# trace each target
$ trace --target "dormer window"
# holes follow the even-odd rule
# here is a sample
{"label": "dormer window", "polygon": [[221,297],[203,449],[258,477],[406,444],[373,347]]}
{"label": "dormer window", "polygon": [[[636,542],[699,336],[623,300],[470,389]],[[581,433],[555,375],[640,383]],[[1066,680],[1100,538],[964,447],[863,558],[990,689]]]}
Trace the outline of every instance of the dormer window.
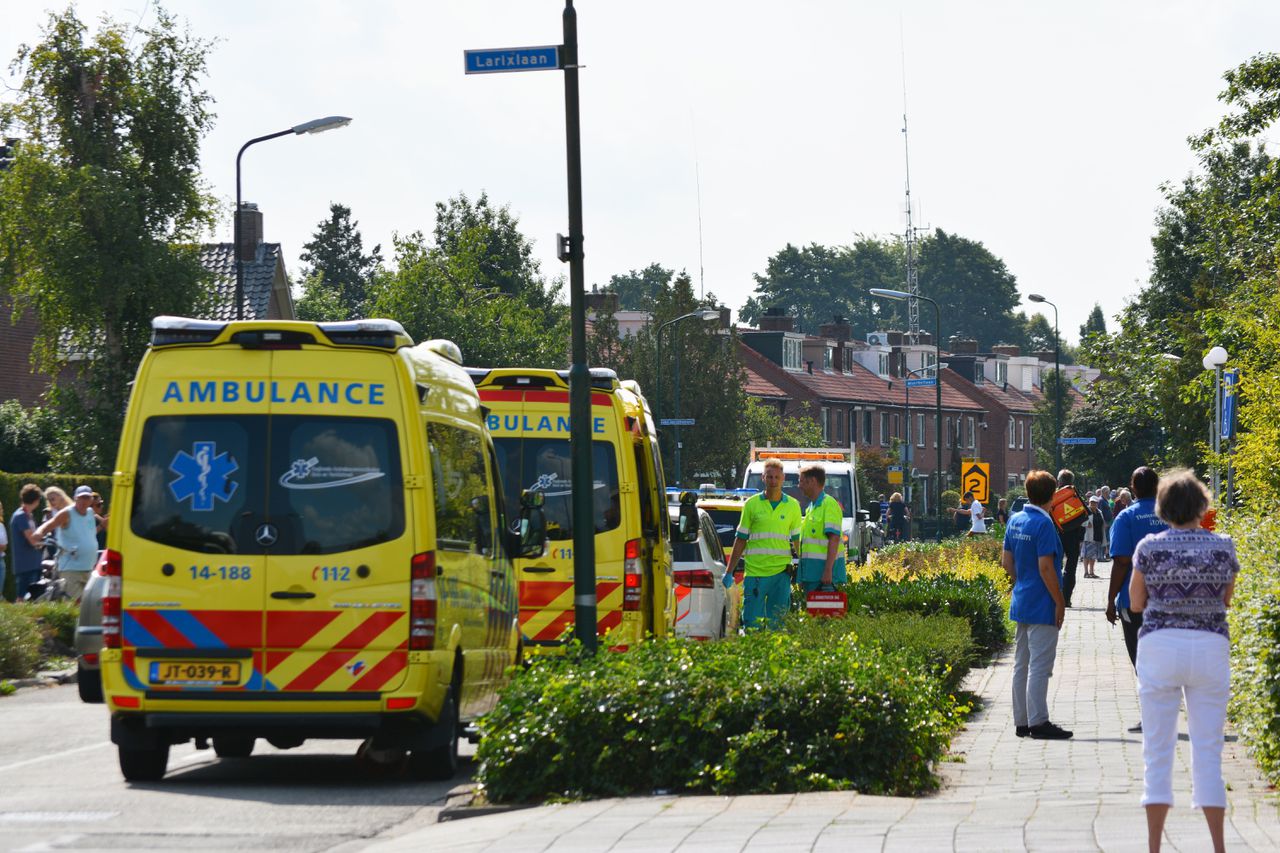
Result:
{"label": "dormer window", "polygon": [[830,347],[824,348],[823,363],[823,370],[829,372],[833,370],[834,356],[834,348]]}
{"label": "dormer window", "polygon": [[995,369],[995,382],[1002,385],[1008,383],[1008,363],[1002,360],[996,362]]}
{"label": "dormer window", "polygon": [[783,342],[783,365],[784,369],[799,371],[803,369],[803,347],[802,342],[798,339],[788,337],[784,337]]}
{"label": "dormer window", "polygon": [[887,376],[889,373],[889,355],[883,353],[878,355],[878,374],[882,376]]}

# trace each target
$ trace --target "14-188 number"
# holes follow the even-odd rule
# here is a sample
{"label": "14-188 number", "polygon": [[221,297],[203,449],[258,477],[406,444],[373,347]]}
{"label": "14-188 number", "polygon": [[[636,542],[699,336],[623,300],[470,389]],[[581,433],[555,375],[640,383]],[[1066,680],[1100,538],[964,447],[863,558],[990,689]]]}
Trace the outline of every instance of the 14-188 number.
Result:
{"label": "14-188 number", "polygon": [[192,566],[188,568],[193,579],[214,580],[251,580],[251,566],[220,566],[215,568],[207,566]]}

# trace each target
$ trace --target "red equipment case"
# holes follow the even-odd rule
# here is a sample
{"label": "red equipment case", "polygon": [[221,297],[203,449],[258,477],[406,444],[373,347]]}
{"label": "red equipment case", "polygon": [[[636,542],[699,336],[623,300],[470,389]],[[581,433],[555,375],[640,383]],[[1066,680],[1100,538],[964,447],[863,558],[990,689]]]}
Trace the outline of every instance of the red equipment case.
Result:
{"label": "red equipment case", "polygon": [[844,591],[825,591],[815,590],[807,593],[806,610],[810,616],[827,617],[841,617],[847,614],[847,597]]}

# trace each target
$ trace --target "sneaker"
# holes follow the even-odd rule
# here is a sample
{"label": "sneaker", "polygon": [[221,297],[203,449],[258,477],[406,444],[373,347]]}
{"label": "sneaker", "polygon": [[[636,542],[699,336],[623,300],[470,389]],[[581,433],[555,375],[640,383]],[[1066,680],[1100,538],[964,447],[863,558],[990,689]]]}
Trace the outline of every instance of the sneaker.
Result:
{"label": "sneaker", "polygon": [[1074,733],[1064,729],[1049,721],[1042,722],[1044,723],[1029,727],[1028,735],[1033,739],[1054,740],[1061,740],[1070,739]]}
{"label": "sneaker", "polygon": [[1016,737],[1021,738],[1027,737],[1030,732],[1030,726],[1018,725],[1015,728],[1015,733]]}
{"label": "sneaker", "polygon": [[1130,733],[1139,733],[1139,734],[1143,732],[1142,724],[1140,722],[1135,725],[1128,728],[1126,731]]}

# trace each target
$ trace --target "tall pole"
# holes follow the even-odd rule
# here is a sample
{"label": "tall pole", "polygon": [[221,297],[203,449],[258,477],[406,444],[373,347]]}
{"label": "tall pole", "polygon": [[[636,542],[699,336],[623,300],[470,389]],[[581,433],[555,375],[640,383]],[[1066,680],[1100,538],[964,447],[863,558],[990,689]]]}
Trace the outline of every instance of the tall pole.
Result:
{"label": "tall pole", "polygon": [[940,336],[940,308],[935,300],[917,296],[932,303],[935,313],[935,368],[936,410],[935,415],[936,425],[936,462],[938,482],[938,487],[934,497],[937,511],[937,538],[940,542],[943,537],[943,509],[941,500],[942,488],[942,422]]}
{"label": "tall pole", "polygon": [[[679,339],[676,344],[674,373],[674,393],[673,406],[674,418],[678,420],[680,416],[680,383],[681,347]],[[674,453],[675,473],[675,486],[680,489],[683,483],[682,474],[682,453],[681,428],[678,423],[675,427],[675,438],[676,444]]]}
{"label": "tall pole", "polygon": [[240,148],[236,160],[236,201],[233,224],[234,240],[233,252],[236,263],[235,302],[236,320],[243,320],[244,285],[243,280],[243,261],[241,247],[241,160],[246,149],[254,144],[283,136],[292,133],[296,133],[295,128],[285,130],[251,139]]}
{"label": "tall pole", "polygon": [[1062,455],[1062,428],[1063,424],[1062,411],[1062,402],[1064,394],[1064,390],[1061,379],[1060,362],[1060,340],[1058,328],[1058,310],[1055,303],[1047,303],[1053,305],[1055,316],[1054,330],[1055,334],[1055,393],[1056,425],[1055,462],[1058,470],[1061,471],[1063,466]]}
{"label": "tall pole", "polygon": [[572,338],[570,376],[570,411],[572,480],[575,634],[588,654],[595,654],[597,647],[597,605],[594,555],[593,478],[591,444],[590,378],[586,354],[582,194],[576,13],[572,0],[566,0],[563,16],[563,61],[565,91],[567,168],[569,227],[567,254],[569,259]]}

